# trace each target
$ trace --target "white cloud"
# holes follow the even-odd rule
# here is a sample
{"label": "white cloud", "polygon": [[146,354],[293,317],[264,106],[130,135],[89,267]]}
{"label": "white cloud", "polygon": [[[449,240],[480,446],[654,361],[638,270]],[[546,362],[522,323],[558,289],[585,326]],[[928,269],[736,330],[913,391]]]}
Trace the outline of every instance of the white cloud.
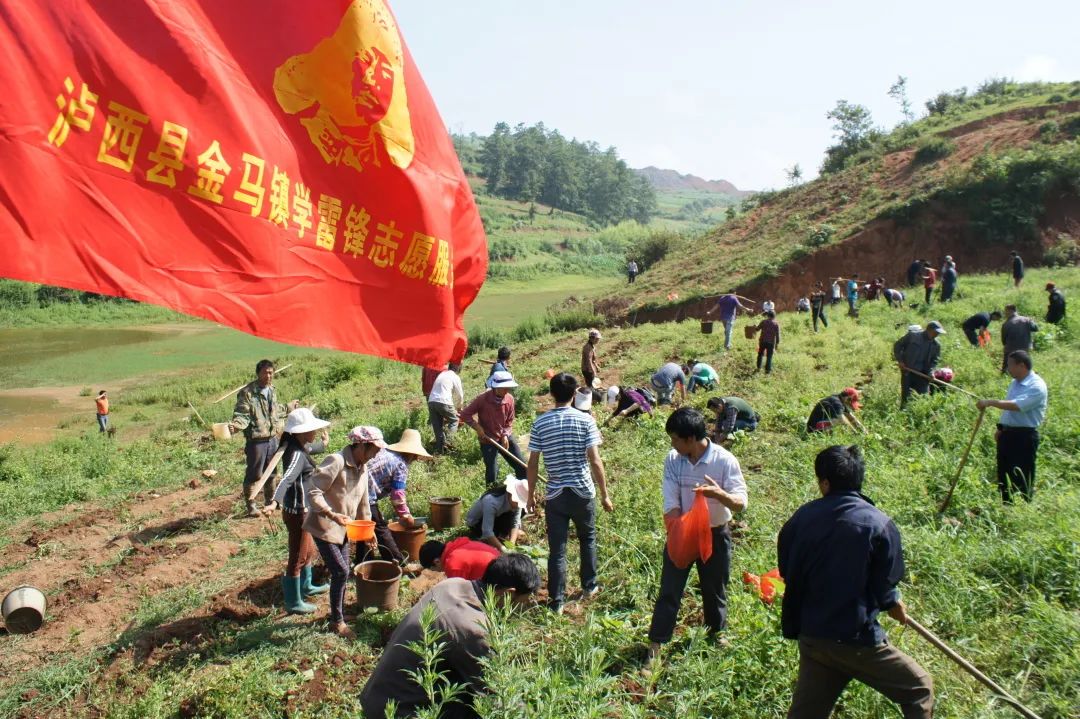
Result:
{"label": "white cloud", "polygon": [[1058,61],[1054,58],[1046,55],[1036,55],[1025,58],[1019,69],[1014,74],[1015,79],[1019,81],[1049,81],[1062,79]]}

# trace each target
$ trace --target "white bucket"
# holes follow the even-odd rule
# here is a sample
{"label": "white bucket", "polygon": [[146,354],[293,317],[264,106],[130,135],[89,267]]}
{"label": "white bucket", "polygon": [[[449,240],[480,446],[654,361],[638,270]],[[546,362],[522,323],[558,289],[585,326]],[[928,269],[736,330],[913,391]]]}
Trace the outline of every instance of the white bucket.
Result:
{"label": "white bucket", "polygon": [[17,634],[27,634],[35,631],[43,625],[46,609],[46,599],[44,594],[35,587],[24,585],[12,590],[4,599],[2,603],[2,614],[5,625],[9,632]]}
{"label": "white bucket", "polygon": [[228,423],[214,423],[212,426],[213,437],[218,440],[227,440],[231,439],[231,431]]}

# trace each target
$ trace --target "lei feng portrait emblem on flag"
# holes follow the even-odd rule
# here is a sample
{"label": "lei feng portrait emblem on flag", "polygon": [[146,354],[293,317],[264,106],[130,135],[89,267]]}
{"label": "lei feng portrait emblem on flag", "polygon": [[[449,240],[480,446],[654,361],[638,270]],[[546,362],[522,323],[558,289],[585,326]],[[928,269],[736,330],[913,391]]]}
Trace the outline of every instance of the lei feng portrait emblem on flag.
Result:
{"label": "lei feng portrait emblem on flag", "polygon": [[387,160],[398,168],[407,168],[413,159],[414,144],[406,93],[402,43],[395,20],[383,0],[354,0],[349,6],[335,32],[317,43],[310,52],[290,57],[276,69],[273,86],[277,102],[286,113],[297,116],[324,160],[331,165],[345,165],[361,172],[372,166],[381,167]]}

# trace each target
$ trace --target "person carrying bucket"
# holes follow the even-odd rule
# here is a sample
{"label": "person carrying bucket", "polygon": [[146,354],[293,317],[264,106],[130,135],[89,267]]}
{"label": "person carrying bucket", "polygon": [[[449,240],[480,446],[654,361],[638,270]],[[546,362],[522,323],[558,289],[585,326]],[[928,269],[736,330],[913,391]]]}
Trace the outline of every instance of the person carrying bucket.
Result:
{"label": "person carrying bucket", "polygon": [[[378,500],[389,497],[397,516],[397,520],[404,528],[414,527],[415,523],[406,500],[406,489],[409,467],[416,459],[431,459],[432,457],[423,447],[419,432],[414,429],[405,429],[398,442],[381,449],[365,468],[370,481],[368,497],[371,518],[375,523],[375,531],[380,557],[401,565],[405,560],[405,556],[398,546],[389,527],[389,523],[384,517],[378,505]],[[362,549],[357,563],[370,559],[370,550]]]}
{"label": "person carrying bucket", "polygon": [[[309,496],[312,475],[317,467],[310,454],[325,452],[329,437],[326,429],[331,423],[316,417],[309,408],[297,408],[287,416],[282,437],[284,473],[268,511],[280,505],[282,512],[282,519],[288,531],[288,562],[282,580],[286,611],[293,614],[305,614],[314,612],[317,606],[303,601],[308,597],[329,592],[329,585],[313,585],[311,564],[317,553],[311,534],[302,527],[311,507]],[[315,442],[316,433],[321,431],[323,437]]]}
{"label": "person carrying bucket", "polygon": [[370,506],[368,501],[369,479],[364,467],[382,449],[387,447],[380,429],[370,426],[356,426],[347,434],[349,444],[339,452],[327,456],[312,475],[309,493],[310,510],[304,521],[303,528],[310,533],[331,577],[329,597],[329,632],[351,639],[355,636],[344,620],[344,600],[348,578],[351,570],[349,544],[346,527],[354,519],[371,520]]}
{"label": "person carrying bucket", "polygon": [[719,297],[713,307],[705,313],[707,317],[718,311],[720,320],[724,326],[724,348],[727,350],[731,348],[731,338],[734,325],[737,314],[740,309],[751,315],[753,310],[742,305],[734,290]]}

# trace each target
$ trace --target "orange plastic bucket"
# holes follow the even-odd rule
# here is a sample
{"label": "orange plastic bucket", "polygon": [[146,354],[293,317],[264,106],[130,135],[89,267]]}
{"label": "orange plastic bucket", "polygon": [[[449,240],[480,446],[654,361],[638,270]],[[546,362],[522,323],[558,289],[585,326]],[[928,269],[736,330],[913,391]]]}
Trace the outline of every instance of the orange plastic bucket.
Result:
{"label": "orange plastic bucket", "polygon": [[371,520],[350,520],[346,526],[347,536],[349,541],[356,542],[370,540],[374,538],[374,532],[375,522]]}

